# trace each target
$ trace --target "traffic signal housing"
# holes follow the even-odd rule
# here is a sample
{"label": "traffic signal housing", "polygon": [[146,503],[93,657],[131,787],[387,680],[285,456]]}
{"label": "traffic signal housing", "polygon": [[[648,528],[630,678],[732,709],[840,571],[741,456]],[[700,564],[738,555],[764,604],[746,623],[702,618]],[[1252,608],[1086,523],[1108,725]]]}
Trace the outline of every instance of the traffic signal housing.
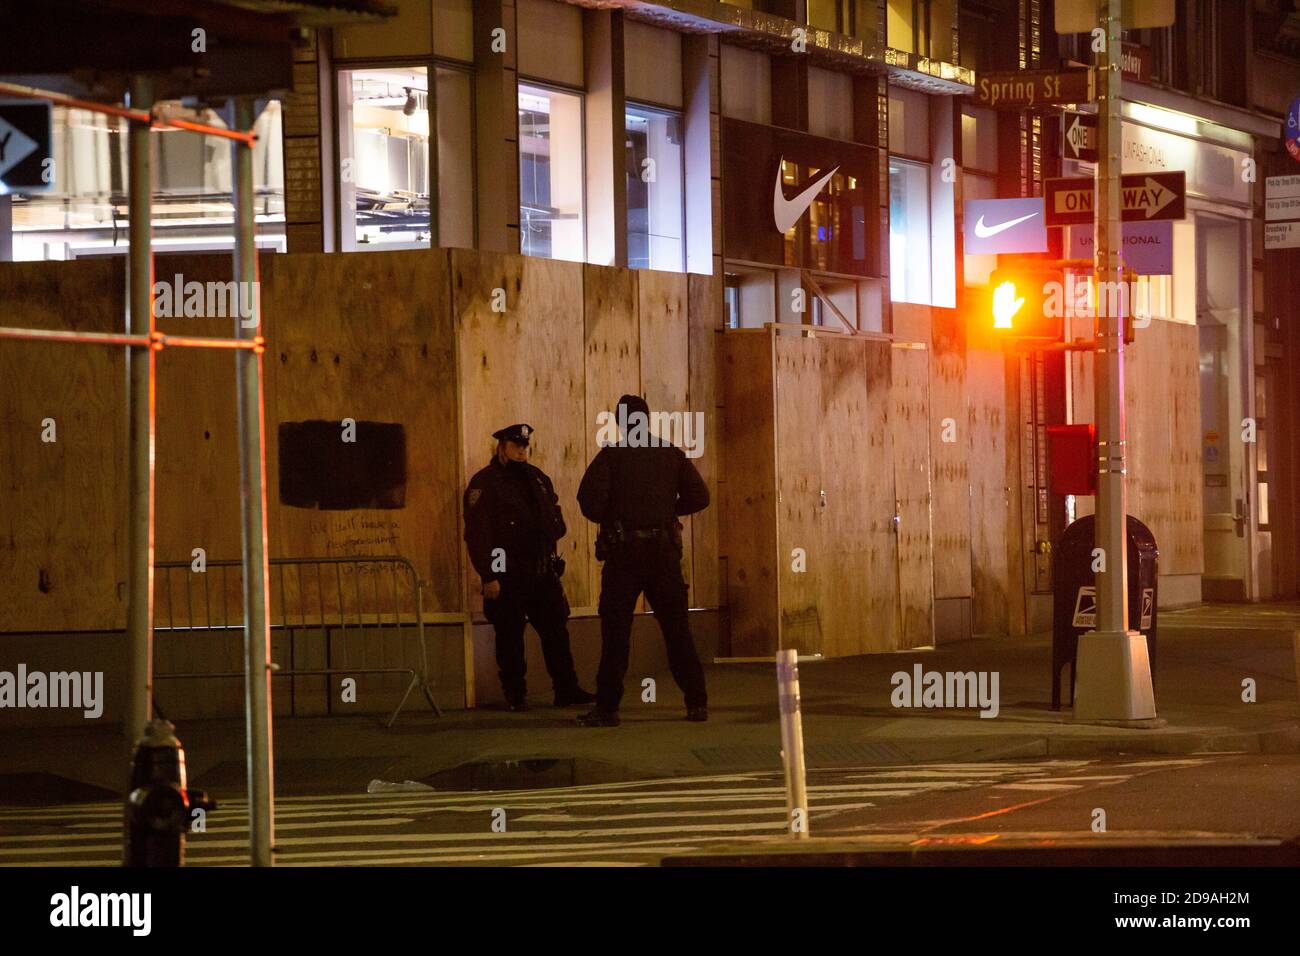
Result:
{"label": "traffic signal housing", "polygon": [[1018,264],[998,267],[991,274],[988,289],[989,299],[981,321],[995,340],[1058,343],[1063,339],[1066,289],[1063,270],[1036,265]]}

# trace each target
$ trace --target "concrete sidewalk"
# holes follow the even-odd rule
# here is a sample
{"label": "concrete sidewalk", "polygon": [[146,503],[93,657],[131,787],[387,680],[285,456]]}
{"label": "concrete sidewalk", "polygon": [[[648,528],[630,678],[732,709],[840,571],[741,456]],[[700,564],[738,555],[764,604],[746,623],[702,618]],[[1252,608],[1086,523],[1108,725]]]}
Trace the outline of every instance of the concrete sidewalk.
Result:
{"label": "concrete sidewalk", "polygon": [[[1292,634],[1300,607],[1238,607],[1229,614],[1222,608],[1162,613],[1156,684],[1157,703],[1164,727],[1140,730],[1074,724],[1068,710],[1050,710],[1050,642],[1046,635],[1027,639],[981,639],[930,650],[800,663],[807,765],[819,767],[1122,753],[1300,752],[1300,715]],[[364,791],[372,780],[425,782],[441,789],[529,787],[780,768],[775,672],[773,664],[718,663],[708,666],[711,720],[705,724],[686,723],[679,693],[668,674],[629,674],[621,728],[586,729],[573,725],[578,709],[558,710],[543,705],[521,715],[493,709],[451,713],[441,718],[410,707],[390,731],[368,716],[280,719],[275,722],[276,788],[280,794]],[[0,737],[0,803],[31,802],[22,794],[43,788],[49,802],[85,796],[60,796],[68,787],[28,775],[49,774],[118,792],[126,775],[120,740],[110,728],[8,732]],[[926,671],[997,671],[1000,709],[995,718],[980,718],[978,710],[904,709],[891,706],[892,674],[912,671],[916,663]],[[191,784],[227,798],[243,792],[245,735],[241,720],[184,721],[177,731],[186,748]],[[658,703],[642,703],[639,691],[644,676],[655,676]],[[1243,680],[1254,679],[1257,703],[1242,702]]]}

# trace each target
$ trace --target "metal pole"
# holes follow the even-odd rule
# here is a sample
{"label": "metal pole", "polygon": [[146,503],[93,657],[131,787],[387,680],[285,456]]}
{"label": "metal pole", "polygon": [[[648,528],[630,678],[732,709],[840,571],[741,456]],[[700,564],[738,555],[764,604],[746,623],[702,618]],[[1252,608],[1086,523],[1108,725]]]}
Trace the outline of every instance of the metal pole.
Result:
{"label": "metal pole", "polygon": [[[264,409],[262,383],[262,353],[261,348],[236,352],[241,489],[245,672],[246,734],[251,865],[272,865],[273,825],[273,778],[270,680],[271,676],[265,478]],[[254,225],[252,146],[237,142],[232,144],[236,230],[234,275],[240,303],[247,303],[248,319],[236,316],[236,338],[251,339],[261,334],[260,287]],[[252,100],[240,97],[234,101],[233,128],[251,131],[255,118]]]}
{"label": "metal pole", "polygon": [[787,799],[787,830],[798,839],[806,839],[810,836],[801,717],[797,650],[793,649],[778,650],[776,658],[782,750]]}
{"label": "metal pole", "polygon": [[[150,342],[131,346],[126,354],[128,384],[129,534],[129,580],[128,629],[130,652],[130,676],[124,728],[128,750],[132,750],[152,715],[152,693],[154,518],[155,354]],[[148,122],[131,121],[128,134],[129,222],[127,332],[134,336],[152,336],[154,327],[153,306],[153,257],[151,245],[151,131]],[[148,109],[153,103],[152,79],[138,75],[130,80],[131,107]]]}
{"label": "metal pole", "polygon": [[1122,136],[1120,52],[1121,46],[1121,0],[1099,0],[1099,22],[1106,39],[1097,61],[1098,126],[1099,148],[1095,210],[1095,254],[1097,347],[1094,353],[1095,403],[1098,439],[1098,488],[1096,498],[1095,539],[1102,563],[1096,574],[1096,628],[1080,637],[1075,718],[1085,720],[1127,723],[1153,720],[1156,714],[1145,637],[1128,630],[1126,519],[1126,455],[1123,312],[1126,297],[1121,293],[1122,204],[1121,200]]}

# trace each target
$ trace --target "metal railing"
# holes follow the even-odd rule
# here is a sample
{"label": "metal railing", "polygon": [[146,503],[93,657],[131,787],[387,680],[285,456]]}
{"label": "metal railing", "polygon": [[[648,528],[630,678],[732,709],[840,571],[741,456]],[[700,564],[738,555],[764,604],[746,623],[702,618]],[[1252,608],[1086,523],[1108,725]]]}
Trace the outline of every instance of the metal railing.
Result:
{"label": "metal railing", "polygon": [[[385,725],[390,728],[417,687],[438,716],[443,715],[433,696],[428,664],[422,586],[412,562],[401,556],[269,558],[271,632],[322,631],[326,667],[296,667],[293,636],[288,641],[288,667],[272,664],[273,677],[404,674],[410,677],[405,692]],[[240,560],[206,560],[204,571],[195,571],[191,561],[157,562],[156,632],[243,631],[242,565]],[[332,633],[373,635],[376,631],[403,635],[413,630],[419,647],[417,667],[340,667],[333,664]],[[157,673],[154,679],[243,678],[244,671]],[[176,592],[183,591],[183,604],[177,603]],[[179,587],[173,587],[175,577],[183,578]]]}

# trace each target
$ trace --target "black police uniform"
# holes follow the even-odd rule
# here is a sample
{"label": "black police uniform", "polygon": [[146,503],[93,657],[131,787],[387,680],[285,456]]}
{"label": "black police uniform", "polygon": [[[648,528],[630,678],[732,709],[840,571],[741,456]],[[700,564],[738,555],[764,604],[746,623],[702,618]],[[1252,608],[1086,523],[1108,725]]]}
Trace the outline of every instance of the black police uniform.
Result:
{"label": "black police uniform", "polygon": [[702,720],[708,700],[704,676],[687,620],[688,592],[681,570],[682,549],[679,517],[705,509],[709,502],[708,488],[682,449],[669,445],[630,448],[625,442],[603,448],[589,465],[577,496],[583,515],[600,525],[604,557],[599,604],[603,647],[597,680],[597,710],[582,720],[617,714],[629,660],[631,627],[637,599],[644,592],[662,632],[673,677],[684,694],[687,711]]}
{"label": "black police uniform", "polygon": [[[556,543],[567,533],[550,477],[528,462],[504,462],[494,457],[491,463],[473,476],[464,495],[465,537],[472,565],[484,584],[500,581],[500,597],[484,600],[484,613],[494,627],[497,664],[504,694],[511,707],[521,707],[526,694],[526,667],[523,636],[526,622],[531,622],[540,637],[545,663],[553,685],[556,705],[587,702],[592,696],[579,687],[571,653],[567,625],[569,606],[560,581],[562,563],[556,554]],[[512,426],[493,435],[527,446],[531,426]]]}

